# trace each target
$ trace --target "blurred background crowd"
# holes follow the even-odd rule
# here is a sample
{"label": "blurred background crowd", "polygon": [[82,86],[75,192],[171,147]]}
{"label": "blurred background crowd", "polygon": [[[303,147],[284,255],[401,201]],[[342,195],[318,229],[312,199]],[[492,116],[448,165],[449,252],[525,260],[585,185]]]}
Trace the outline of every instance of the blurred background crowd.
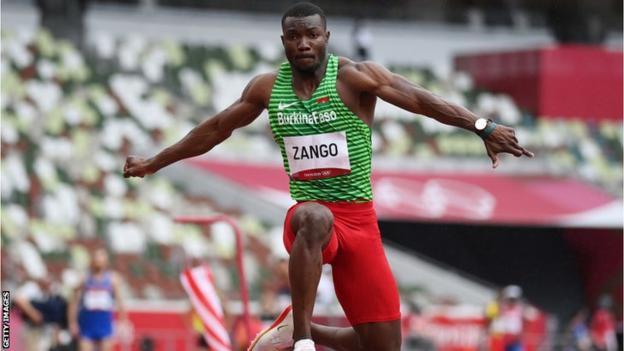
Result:
{"label": "blurred background crowd", "polygon": [[[291,1],[205,1],[125,0],[114,1],[3,1],[1,41],[1,184],[2,285],[15,299],[14,350],[72,349],[62,305],[89,269],[94,251],[105,247],[110,257],[110,267],[120,274],[131,325],[115,335],[117,350],[194,350],[211,346],[197,346],[192,314],[179,278],[183,269],[207,262],[215,277],[233,340],[242,348],[248,336],[240,325],[241,299],[236,255],[243,255],[255,327],[273,318],[289,301],[286,254],[281,239],[283,215],[289,201],[284,189],[272,185],[281,163],[264,115],[204,157],[141,180],[124,179],[121,172],[127,154],[148,156],[179,139],[199,122],[232,103],[253,75],[271,70],[284,60],[279,39],[279,17]],[[618,1],[443,1],[409,0],[401,1],[320,1],[328,16],[331,52],[359,59],[373,59],[431,91],[499,123],[515,127],[520,142],[538,156],[530,161],[507,157],[493,176],[480,138],[379,102],[373,127],[374,167],[380,171],[373,189],[385,209],[379,208],[382,230],[403,298],[405,350],[617,350],[622,332],[622,4]],[[322,322],[344,325],[327,268],[320,284],[316,312]],[[236,219],[244,238],[244,252],[237,252],[234,231],[227,223],[200,225],[176,223],[176,215],[208,216],[220,212]],[[387,209],[401,201],[378,194],[405,190],[428,208],[407,214]],[[42,306],[43,316],[28,314],[29,306]],[[491,189],[482,183],[501,185]]]}

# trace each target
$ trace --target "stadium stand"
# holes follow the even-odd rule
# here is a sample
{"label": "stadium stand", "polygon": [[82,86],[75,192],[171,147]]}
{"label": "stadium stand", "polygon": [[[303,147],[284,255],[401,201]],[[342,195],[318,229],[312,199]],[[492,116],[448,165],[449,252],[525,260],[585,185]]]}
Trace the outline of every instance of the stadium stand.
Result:
{"label": "stadium stand", "polygon": [[[180,291],[161,293],[153,280],[161,277],[176,280],[167,257],[172,255],[170,245],[181,245],[191,256],[199,256],[209,244],[198,229],[174,224],[170,219],[173,209],[209,213],[217,210],[211,200],[190,198],[162,176],[140,182],[123,180],[120,173],[121,155],[150,150],[178,139],[196,123],[236,98],[241,86],[254,74],[274,67],[281,58],[242,46],[214,47],[193,46],[173,41],[148,42],[138,37],[115,38],[98,35],[85,55],[66,42],[53,39],[45,30],[35,33],[3,31],[2,166],[3,237],[15,243],[30,238],[44,257],[61,252],[69,252],[75,267],[84,268],[83,251],[100,242],[105,242],[118,256],[115,267],[138,278],[129,289],[132,294],[171,297],[179,296]],[[458,71],[444,81],[425,68],[391,67],[424,87],[500,122],[516,126],[520,138],[544,160],[537,174],[573,175],[601,186],[616,194],[622,191],[622,124],[611,122],[593,124],[578,120],[540,119],[519,110],[509,97],[474,90],[469,76]],[[484,166],[482,145],[478,139],[422,118],[414,118],[381,102],[374,128],[375,152],[381,163],[426,162],[433,159],[469,159],[468,166],[477,169]],[[276,148],[266,127],[261,121],[238,133],[213,152],[218,158],[243,159],[253,150],[253,159],[278,162]],[[248,219],[248,226],[257,231],[267,231],[258,220]],[[227,252],[228,248],[216,248],[218,252]],[[140,255],[148,260],[135,260]]]}
{"label": "stadium stand", "polygon": [[[207,214],[224,212],[238,219],[246,236],[246,266],[250,274],[252,300],[260,300],[267,285],[262,278],[275,274],[272,263],[284,256],[280,241],[281,229],[237,208],[219,206],[217,199],[189,194],[183,186],[162,175],[137,181],[122,178],[123,154],[145,154],[174,142],[200,121],[234,101],[247,81],[255,74],[274,68],[283,58],[274,51],[248,46],[206,46],[170,40],[147,40],[137,36],[115,37],[101,33],[93,37],[83,53],[67,42],[52,37],[47,31],[11,31],[2,29],[2,94],[0,98],[2,118],[2,201],[3,283],[14,288],[28,277],[52,276],[71,288],[89,264],[88,251],[105,245],[114,256],[113,267],[125,277],[125,292],[129,297],[144,299],[180,299],[186,297],[178,281],[179,272],[197,258],[209,259],[223,292],[233,300],[239,299],[233,262],[234,244],[230,227],[218,225],[207,228],[173,223],[175,214]],[[591,122],[578,119],[543,119],[520,110],[508,96],[474,89],[470,76],[460,71],[442,78],[426,67],[395,65],[390,68],[432,91],[492,119],[515,127],[520,140],[540,157],[526,166],[509,159],[505,172],[538,175],[573,176],[596,185],[618,196],[622,194],[622,122]],[[489,167],[480,139],[424,118],[415,118],[380,101],[372,136],[376,162],[381,168],[405,167],[438,169],[483,170]],[[266,125],[266,114],[213,151],[211,157],[248,162],[280,163],[279,152]],[[403,290],[408,295],[421,287],[409,286]],[[443,299],[439,296],[427,296],[429,302]],[[336,309],[336,301],[329,299],[327,304]]]}
{"label": "stadium stand", "polygon": [[[24,32],[13,33],[3,32],[2,80],[2,236],[13,257],[22,264],[31,277],[49,275],[75,283],[75,272],[86,270],[88,262],[87,252],[104,244],[115,254],[114,267],[126,277],[128,296],[140,298],[179,298],[184,296],[177,278],[188,257],[199,257],[211,252],[215,261],[232,259],[234,249],[228,227],[214,226],[208,232],[194,226],[174,224],[171,218],[175,212],[209,214],[217,211],[229,213],[238,217],[246,233],[259,233],[268,229],[256,219],[236,213],[234,209],[217,209],[210,199],[185,195],[177,185],[162,177],[135,182],[125,180],[121,175],[123,156],[138,145],[163,145],[179,137],[191,126],[189,105],[205,106],[210,102],[206,80],[189,68],[174,70],[185,56],[193,57],[193,50],[184,51],[175,43],[164,44],[142,53],[137,40],[121,42],[120,57],[110,58],[100,44],[93,57],[84,56],[67,42],[55,40],[45,30],[30,35]],[[165,58],[169,77],[177,82],[169,90],[151,82],[160,81]],[[139,54],[150,55],[141,71],[135,65]],[[8,286],[17,281],[8,274]],[[95,56],[99,60],[97,66],[91,61]],[[222,275],[229,276],[225,267]]]}

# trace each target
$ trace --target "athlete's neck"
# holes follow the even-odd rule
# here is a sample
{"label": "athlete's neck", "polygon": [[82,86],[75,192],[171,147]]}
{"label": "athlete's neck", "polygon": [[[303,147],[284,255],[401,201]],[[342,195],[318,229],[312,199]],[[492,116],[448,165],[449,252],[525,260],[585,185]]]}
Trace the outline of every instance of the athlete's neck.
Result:
{"label": "athlete's neck", "polygon": [[316,69],[312,71],[305,71],[297,70],[295,67],[291,65],[292,69],[292,86],[295,92],[298,96],[302,96],[308,98],[312,95],[314,91],[320,84],[326,72],[328,61],[329,56],[325,55],[324,59]]}

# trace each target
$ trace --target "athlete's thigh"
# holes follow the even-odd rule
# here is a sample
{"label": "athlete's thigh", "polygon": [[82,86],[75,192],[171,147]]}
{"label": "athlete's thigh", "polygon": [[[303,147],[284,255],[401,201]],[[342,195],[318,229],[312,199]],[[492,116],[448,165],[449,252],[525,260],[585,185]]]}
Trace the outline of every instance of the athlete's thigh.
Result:
{"label": "athlete's thigh", "polygon": [[112,349],[113,343],[111,338],[107,338],[100,341],[100,346],[99,351],[111,351]]}
{"label": "athlete's thigh", "polygon": [[397,320],[381,322],[365,323],[354,326],[354,330],[358,334],[362,351],[400,351],[401,343],[401,327],[400,320]]}
{"label": "athlete's thigh", "polygon": [[400,319],[400,305],[398,291],[395,280],[385,255],[378,227],[374,218],[369,220],[361,219],[357,226],[346,226],[338,219],[335,223],[337,236],[341,237],[340,253],[332,263],[333,278],[336,295],[351,325],[358,325],[367,323],[391,321]]}
{"label": "athlete's thigh", "polygon": [[95,350],[95,346],[94,342],[88,339],[82,338],[80,340],[79,347],[79,351],[93,351]]}

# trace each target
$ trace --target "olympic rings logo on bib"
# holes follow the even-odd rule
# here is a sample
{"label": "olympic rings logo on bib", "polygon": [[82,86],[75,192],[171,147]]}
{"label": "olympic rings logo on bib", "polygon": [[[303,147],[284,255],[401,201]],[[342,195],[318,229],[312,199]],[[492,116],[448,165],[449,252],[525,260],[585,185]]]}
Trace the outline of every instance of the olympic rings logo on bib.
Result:
{"label": "olympic rings logo on bib", "polygon": [[297,180],[311,180],[335,177],[352,173],[351,169],[348,151],[346,133],[344,132],[334,132],[329,133],[301,136],[296,136],[284,137],[284,141],[291,178]]}

